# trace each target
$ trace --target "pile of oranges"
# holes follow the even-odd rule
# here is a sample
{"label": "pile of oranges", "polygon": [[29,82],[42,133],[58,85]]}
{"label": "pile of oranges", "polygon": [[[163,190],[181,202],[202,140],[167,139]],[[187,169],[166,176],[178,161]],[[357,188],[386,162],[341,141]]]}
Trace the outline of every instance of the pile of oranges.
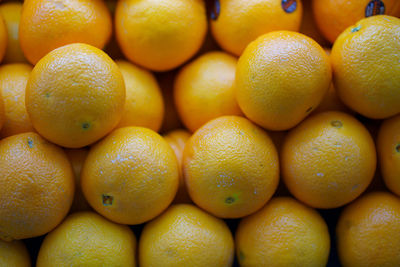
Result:
{"label": "pile of oranges", "polygon": [[0,241],[0,266],[327,266],[400,266],[400,0],[39,0],[5,1],[0,3]]}

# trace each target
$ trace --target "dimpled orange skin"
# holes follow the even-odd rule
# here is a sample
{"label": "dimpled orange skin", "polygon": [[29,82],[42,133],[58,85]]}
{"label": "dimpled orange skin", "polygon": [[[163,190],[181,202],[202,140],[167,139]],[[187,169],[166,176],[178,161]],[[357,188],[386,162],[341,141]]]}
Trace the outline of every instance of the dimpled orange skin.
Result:
{"label": "dimpled orange skin", "polygon": [[295,11],[291,13],[285,12],[281,5],[281,1],[269,0],[242,1],[240,0],[220,0],[220,12],[216,20],[211,18],[210,23],[213,36],[221,47],[225,50],[235,55],[240,56],[248,44],[263,34],[274,31],[282,30],[299,31],[301,20],[303,10],[301,1],[297,0],[297,7]]}
{"label": "dimpled orange skin", "polygon": [[374,142],[368,131],[361,123],[351,116],[341,112],[332,111],[315,114],[290,131],[285,140],[281,151],[282,177],[290,192],[298,199],[310,206],[316,208],[336,208],[348,203],[357,198],[369,185],[374,175],[376,168],[376,154]]}
{"label": "dimpled orange skin", "polygon": [[278,156],[275,146],[266,132],[245,118],[234,116],[223,116],[207,123],[194,133],[185,146],[183,157],[183,172],[186,184],[190,197],[198,206],[216,216],[223,218],[239,218],[252,213],[261,208],[272,196],[278,185],[279,177],[279,167]]}
{"label": "dimpled orange skin", "polygon": [[153,266],[163,266],[167,267],[171,266],[213,266],[217,267],[221,266],[232,267],[234,255],[234,243],[232,235],[229,229],[224,221],[216,218],[193,205],[185,204],[177,204],[170,207],[159,217],[144,226],[139,243],[139,264],[144,267]]}
{"label": "dimpled orange skin", "polygon": [[5,122],[0,131],[0,137],[5,137],[21,133],[34,131],[33,127],[25,107],[25,90],[32,68],[29,64],[17,63],[13,64],[2,65],[0,68],[0,90],[3,98],[5,109]]}
{"label": "dimpled orange skin", "polygon": [[54,50],[41,59],[33,69],[26,88],[26,108],[35,129],[44,137],[52,142],[64,147],[77,148],[91,144],[108,134],[118,123],[123,114],[125,101],[125,87],[123,77],[117,65],[101,50],[92,46],[84,44],[70,44]]}
{"label": "dimpled orange skin", "polygon": [[330,250],[330,239],[327,225],[321,216],[313,209],[289,197],[278,197],[272,199],[259,211],[241,220],[236,231],[235,240],[237,257],[241,266],[311,266],[326,266]]}
{"label": "dimpled orange skin", "polygon": [[154,71],[166,71],[177,67],[182,64],[194,55],[200,48],[204,40],[207,30],[207,22],[205,4],[202,0],[139,0],[122,0],[118,2],[115,17],[116,36],[119,44],[125,56],[132,62]]}
{"label": "dimpled orange skin", "polygon": [[387,192],[374,192],[363,196],[345,208],[340,217],[337,225],[336,232],[338,253],[342,266],[347,267],[353,267],[394,266],[399,266],[400,262],[400,199],[397,197]]}
{"label": "dimpled orange skin", "polygon": [[237,59],[229,54],[222,52],[210,52],[200,56],[182,68],[175,79],[174,90],[174,98],[178,113],[183,122],[188,129],[193,132],[207,122],[218,117],[226,115],[243,115],[237,103],[234,92],[234,87]]}
{"label": "dimpled orange skin", "polygon": [[5,267],[29,267],[31,266],[31,262],[29,254],[27,249],[25,245],[22,241],[18,240],[19,241],[16,240],[9,242],[4,241],[0,240],[0,266]]}
{"label": "dimpled orange skin", "polygon": [[251,120],[266,129],[279,131],[292,128],[302,120],[314,109],[318,106],[329,87],[331,82],[331,72],[330,61],[324,50],[312,39],[302,34],[288,31],[277,31],[260,36],[248,46],[238,61],[236,76],[236,97],[239,105],[244,114]]}
{"label": "dimpled orange skin", "polygon": [[136,244],[136,238],[128,226],[116,224],[93,212],[79,212],[68,216],[56,229],[47,235],[42,244],[39,252],[36,266],[40,267],[61,266],[136,266],[135,258]]}
{"label": "dimpled orange skin", "polygon": [[[312,0],[312,9],[317,26],[326,39],[332,43],[334,43],[338,36],[348,27],[354,24],[358,21],[366,17],[366,7],[372,1],[370,0]],[[385,15],[400,16],[400,2],[397,0],[381,0],[385,7]]]}
{"label": "dimpled orange skin", "polygon": [[123,224],[139,224],[152,219],[166,209],[175,197],[178,187],[179,179],[178,162],[171,147],[159,134],[149,129],[141,127],[124,127],[114,131],[101,141],[92,147],[83,167],[81,175],[81,184],[83,192],[90,205],[99,213],[112,221]]}
{"label": "dimpled orange skin", "polygon": [[71,205],[74,194],[74,180],[71,166],[67,158],[62,149],[48,142],[36,133],[23,133],[2,139],[0,142],[0,187],[3,191],[0,198],[0,239],[8,241],[16,239],[24,239],[39,236],[47,233],[57,226],[66,215]]}
{"label": "dimpled orange skin", "polygon": [[387,187],[394,193],[400,196],[400,114],[396,116],[388,119],[383,122],[380,127],[378,134],[376,143],[377,147],[378,157],[380,164],[380,168],[382,175],[383,180],[384,180]]}
{"label": "dimpled orange skin", "polygon": [[23,6],[19,30],[19,36],[21,47],[26,57],[30,63],[35,64],[44,56],[51,51],[62,46],[73,43],[86,43],[102,49],[111,37],[112,29],[112,23],[111,16],[105,4],[102,0],[58,0],[54,1],[48,0],[25,0]]}
{"label": "dimpled orange skin", "polygon": [[374,119],[383,119],[398,114],[400,109],[400,18],[382,15],[371,17],[361,20],[354,25],[346,29],[337,39],[332,49],[331,57],[335,87],[339,96],[344,103],[352,109],[366,117]]}
{"label": "dimpled orange skin", "polygon": [[140,126],[149,128],[155,131],[159,131],[160,130],[164,115],[164,104],[160,88],[153,74],[146,70],[136,66],[126,61],[120,60],[116,62],[124,78],[126,90],[126,100],[124,113],[117,127],[136,126]]}

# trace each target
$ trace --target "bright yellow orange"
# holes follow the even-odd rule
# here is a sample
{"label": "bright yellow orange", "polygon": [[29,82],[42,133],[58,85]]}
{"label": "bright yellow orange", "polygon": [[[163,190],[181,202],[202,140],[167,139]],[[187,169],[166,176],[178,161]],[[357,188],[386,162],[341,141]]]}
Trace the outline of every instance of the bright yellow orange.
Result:
{"label": "bright yellow orange", "polygon": [[322,35],[316,24],[312,9],[312,0],[301,0],[303,5],[303,15],[299,32],[304,34],[312,38],[313,39],[322,46],[326,47],[330,46],[330,44]]}
{"label": "bright yellow orange", "polygon": [[191,136],[190,132],[186,130],[182,129],[178,129],[169,132],[164,135],[164,138],[173,150],[178,161],[179,165],[179,186],[174,202],[177,203],[190,203],[191,201],[190,197],[187,191],[184,179],[182,172],[182,162],[183,152],[185,145],[187,141]]}
{"label": "bright yellow orange", "polygon": [[397,197],[387,192],[374,192],[366,195],[358,199],[345,208],[339,219],[336,230],[337,244],[338,252],[342,266],[346,267],[363,266],[367,267],[380,266],[398,266],[400,262],[400,199]]}
{"label": "bright yellow orange", "polygon": [[369,185],[374,175],[376,168],[376,154],[374,142],[367,129],[353,117],[345,113],[332,111],[312,115],[288,133],[284,142],[281,152],[282,177],[289,190],[296,198],[312,207],[319,208],[335,208],[348,203],[357,198]]}
{"label": "bright yellow orange", "polygon": [[272,196],[277,187],[279,179],[279,167],[278,156],[275,146],[266,132],[245,118],[234,116],[223,116],[207,123],[194,133],[185,146],[183,157],[183,172],[188,191],[191,198],[198,206],[216,216],[223,218],[239,218],[250,214],[261,208]]}
{"label": "bright yellow orange", "polygon": [[286,130],[292,128],[307,116],[314,109],[318,106],[329,87],[331,82],[331,70],[329,58],[319,44],[310,38],[302,34],[288,31],[277,31],[260,36],[248,46],[238,61],[236,76],[236,95],[239,106],[245,115],[254,122],[269,130]]}
{"label": "bright yellow orange", "polygon": [[131,0],[122,0],[118,2],[115,15],[116,37],[125,56],[131,61],[146,68],[157,71],[166,71],[177,67],[189,59],[200,49],[207,31],[207,21],[204,1],[200,0]]}
{"label": "bright yellow orange", "polygon": [[0,90],[3,98],[5,109],[5,121],[3,127],[0,131],[0,137],[5,137],[21,133],[34,131],[33,127],[25,107],[25,90],[32,68],[29,64],[17,63],[15,64],[8,64],[0,67]]}
{"label": "bright yellow orange", "polygon": [[240,56],[248,44],[263,34],[274,31],[282,30],[299,31],[302,15],[302,4],[300,0],[295,1],[291,0],[282,1],[270,0],[255,0],[251,1],[233,0],[221,0],[219,1],[214,1],[214,7],[211,16],[210,24],[213,35],[216,40],[223,49],[235,55]]}
{"label": "bright yellow orange", "polygon": [[164,104],[161,92],[157,82],[153,74],[146,70],[136,66],[126,61],[116,61],[117,64],[124,78],[126,90],[126,95],[125,110],[120,122],[117,126],[119,128],[129,126],[140,126],[149,128],[155,131],[159,131],[160,130],[164,115]]}
{"label": "bright yellow orange", "polygon": [[52,142],[65,147],[78,148],[91,144],[108,134],[119,122],[123,114],[124,108],[126,91],[122,74],[115,62],[99,49],[89,45],[76,43],[64,46],[52,51],[39,61],[34,68],[29,79],[26,90],[26,108],[35,129],[44,137]]}
{"label": "bright yellow orange", "polygon": [[380,127],[377,139],[377,149],[381,172],[386,185],[391,191],[400,196],[400,114],[396,116],[391,118],[384,121]]}
{"label": "bright yellow orange", "polygon": [[207,122],[218,117],[228,115],[243,115],[235,98],[234,87],[237,59],[230,55],[223,52],[210,52],[200,56],[190,63],[183,67],[175,78],[174,91],[174,98],[178,113],[186,128],[193,132]]}
{"label": "bright yellow orange", "polygon": [[22,241],[16,240],[9,242],[4,241],[0,240],[0,266],[5,267],[30,267],[31,263],[30,256],[27,249],[25,245]]}
{"label": "bright yellow orange", "polygon": [[279,197],[272,199],[259,211],[241,220],[236,231],[235,240],[237,257],[241,266],[309,266],[326,266],[330,250],[330,239],[327,225],[318,212],[291,198],[287,197]]}
{"label": "bright yellow orange", "polygon": [[79,212],[68,216],[58,227],[46,236],[40,248],[37,260],[36,266],[40,267],[61,266],[136,266],[136,239],[133,233],[128,226],[116,224],[109,221],[94,212]]}
{"label": "bright yellow orange", "polygon": [[0,239],[7,241],[29,238],[39,236],[47,233],[56,227],[65,217],[72,203],[74,192],[74,180],[71,166],[65,154],[62,149],[50,143],[35,133],[23,133],[2,139],[0,142],[0,187],[3,190],[0,196]]}
{"label": "bright yellow orange", "polygon": [[87,157],[81,173],[81,184],[83,192],[90,205],[99,213],[112,221],[123,224],[139,224],[152,219],[157,216],[169,206],[176,194],[179,182],[179,165],[172,149],[166,141],[157,133],[149,129],[141,127],[127,127],[117,129],[92,147]]}
{"label": "bright yellow orange", "polygon": [[381,14],[391,15],[396,16],[400,16],[400,2],[397,0],[312,0],[312,7],[315,20],[319,29],[326,39],[332,43],[334,43],[336,39],[344,30],[363,18]]}
{"label": "bright yellow orange", "polygon": [[160,216],[154,220],[146,224],[141,234],[139,245],[139,265],[143,267],[154,266],[191,266],[196,267],[204,266],[227,267],[232,266],[234,254],[234,241],[231,233],[224,221],[216,218],[193,205],[185,204],[179,204],[172,206]]}
{"label": "bright yellow orange", "polygon": [[110,38],[112,31],[112,22],[110,14],[103,0],[25,0],[23,6],[20,22],[19,33],[20,44],[25,56],[31,64],[35,64],[44,56],[51,51],[62,46],[73,43],[86,43],[94,46],[98,48],[103,48]]}
{"label": "bright yellow orange", "polygon": [[346,29],[337,39],[332,49],[331,58],[333,70],[334,85],[341,100],[352,109],[366,117],[374,119],[383,119],[400,113],[400,96],[399,92],[400,84],[400,19],[394,17],[383,15],[379,15],[360,20],[357,24]]}

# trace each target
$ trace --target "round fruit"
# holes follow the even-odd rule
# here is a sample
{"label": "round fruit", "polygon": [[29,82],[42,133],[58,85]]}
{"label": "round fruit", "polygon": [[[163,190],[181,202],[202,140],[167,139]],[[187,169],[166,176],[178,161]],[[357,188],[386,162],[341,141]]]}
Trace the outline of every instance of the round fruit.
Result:
{"label": "round fruit", "polygon": [[242,114],[235,98],[234,89],[235,76],[237,60],[231,55],[221,52],[210,52],[202,55],[182,68],[176,77],[174,88],[174,98],[179,115],[186,127],[193,132],[207,122],[218,117],[226,115],[240,115]]}
{"label": "round fruit", "polygon": [[0,266],[7,267],[30,267],[31,265],[30,257],[27,249],[25,245],[22,241],[16,240],[9,242],[4,241],[0,240]]}
{"label": "round fruit", "polygon": [[250,214],[261,208],[272,196],[278,184],[279,178],[279,165],[277,151],[269,136],[263,130],[244,118],[235,116],[225,116],[213,120],[207,123],[194,133],[185,146],[183,157],[183,172],[188,191],[191,198],[198,206],[218,217],[225,218],[239,218]]}
{"label": "round fruit", "polygon": [[302,34],[288,31],[277,31],[260,36],[248,46],[238,61],[236,77],[236,95],[239,106],[245,115],[254,122],[269,130],[286,130],[292,128],[307,116],[312,110],[318,106],[329,87],[331,82],[331,72],[330,61],[324,50],[312,39]]}
{"label": "round fruit", "polygon": [[303,8],[303,15],[299,32],[304,34],[312,38],[313,39],[322,46],[326,47],[330,46],[330,44],[322,35],[317,27],[313,13],[312,6],[312,0],[302,0]]}
{"label": "round fruit", "polygon": [[334,84],[339,96],[344,103],[352,109],[364,116],[374,119],[383,119],[400,113],[400,52],[400,19],[391,16],[379,15],[360,20],[357,24],[346,29],[337,39],[332,49],[331,58],[333,70]]}
{"label": "round fruit", "polygon": [[29,79],[26,90],[26,108],[35,129],[44,137],[52,142],[65,147],[76,148],[91,144],[108,134],[118,123],[123,114],[125,101],[125,87],[123,77],[117,65],[101,50],[92,46],[84,44],[70,44],[54,50],[41,59],[34,68]]}
{"label": "round fruit", "polygon": [[62,149],[50,143],[35,133],[23,133],[2,139],[0,142],[0,187],[2,191],[0,198],[0,239],[7,241],[29,238],[39,236],[47,233],[56,227],[66,215],[72,203],[74,192],[74,180],[71,166],[65,154]]}
{"label": "round fruit", "polygon": [[357,198],[369,185],[374,175],[376,168],[376,154],[374,142],[367,129],[358,121],[350,115],[340,112],[331,111],[313,115],[288,133],[285,140],[281,151],[282,177],[290,192],[298,199],[312,207],[319,208],[335,208],[348,203]]}
{"label": "round fruit", "polygon": [[358,199],[347,207],[345,209],[341,215],[338,222],[336,232],[338,252],[342,266],[363,266],[367,267],[378,266],[399,266],[400,262],[400,199],[392,194],[385,192],[375,192],[366,195]]}
{"label": "round fruit", "polygon": [[81,183],[83,192],[90,205],[99,213],[112,221],[123,224],[139,224],[152,219],[158,215],[169,206],[176,194],[179,181],[178,163],[173,151],[167,142],[158,134],[150,129],[139,127],[127,127],[117,129],[92,147],[85,161],[81,175]]}
{"label": "round fruit", "polygon": [[327,111],[343,111],[341,112],[351,113],[351,110],[345,105],[343,103],[340,99],[333,85],[333,83],[332,82],[328,90],[323,98],[321,102],[315,110],[314,108],[313,114],[315,113],[319,113]]}
{"label": "round fruit", "polygon": [[22,50],[30,63],[35,64],[44,56],[51,51],[62,46],[73,43],[86,43],[96,47],[102,49],[111,37],[112,29],[112,23],[111,16],[103,0],[59,0],[55,1],[43,0],[25,0],[23,4],[19,30],[19,38]]}
{"label": "round fruit", "polygon": [[36,266],[40,267],[61,266],[136,266],[135,258],[136,243],[136,239],[133,233],[128,226],[116,224],[109,221],[99,215],[92,212],[81,212],[73,214],[66,218],[64,222],[46,236],[40,248]]}
{"label": "round fruit", "polygon": [[330,239],[327,225],[318,212],[304,205],[289,197],[279,197],[273,199],[259,211],[241,220],[236,232],[235,240],[237,257],[241,266],[319,266],[326,266],[330,250]]}
{"label": "round fruit", "polygon": [[299,31],[302,15],[302,1],[298,0],[286,0],[282,1],[272,0],[254,0],[250,1],[234,0],[220,0],[214,2],[214,8],[211,14],[211,21],[210,21],[212,33],[219,45],[225,50],[235,55],[240,56],[247,45],[261,35],[273,31],[282,30]]}
{"label": "round fruit", "polygon": [[146,68],[157,71],[166,71],[177,67],[182,64],[194,55],[200,48],[203,42],[207,29],[207,21],[205,7],[205,3],[201,0],[144,0],[140,1],[132,0],[120,0],[117,5],[115,17],[116,31],[116,37],[125,56],[131,61]]}
{"label": "round fruit", "polygon": [[167,267],[172,266],[216,266],[214,267],[224,266],[228,267],[232,266],[234,254],[234,244],[232,235],[225,222],[212,216],[193,205],[186,204],[172,205],[168,210],[154,220],[144,226],[139,243],[139,264],[144,267],[151,266],[163,266]]}

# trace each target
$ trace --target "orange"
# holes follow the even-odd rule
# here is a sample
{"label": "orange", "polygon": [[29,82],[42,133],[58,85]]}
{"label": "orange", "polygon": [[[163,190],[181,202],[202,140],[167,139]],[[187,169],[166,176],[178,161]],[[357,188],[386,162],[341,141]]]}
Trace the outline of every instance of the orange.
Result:
{"label": "orange", "polygon": [[210,21],[212,33],[219,45],[225,50],[235,55],[240,56],[248,44],[263,34],[274,31],[282,30],[299,31],[302,15],[302,1],[298,0],[285,0],[281,1],[273,0],[255,0],[251,1],[233,0],[220,0],[214,2],[214,7]]}
{"label": "orange", "polygon": [[8,35],[7,36],[8,41],[4,58],[4,63],[25,63],[26,61],[25,57],[22,51],[19,41],[19,27],[22,9],[22,3],[12,2],[8,2],[10,3],[5,3],[0,5],[0,14],[3,18],[6,26]]}
{"label": "orange", "polygon": [[164,138],[171,147],[174,152],[179,164],[179,187],[174,202],[179,203],[190,203],[191,201],[190,197],[188,194],[182,172],[182,160],[184,148],[187,141],[191,136],[190,132],[186,130],[182,129],[178,129],[169,132],[164,135]]}
{"label": "orange", "polygon": [[117,127],[134,126],[140,126],[149,128],[157,132],[161,127],[164,114],[164,105],[161,91],[153,74],[146,70],[136,66],[126,61],[116,61],[117,64],[124,78],[126,90],[126,95],[125,110],[121,120]]}
{"label": "orange", "polygon": [[282,177],[289,190],[296,198],[312,207],[319,208],[335,208],[348,203],[357,198],[369,185],[374,175],[376,167],[376,154],[374,142],[367,129],[358,121],[346,113],[331,111],[313,115],[288,133],[285,140],[281,151]]}
{"label": "orange", "polygon": [[398,16],[400,15],[400,2],[397,0],[312,0],[312,7],[315,20],[319,29],[326,39],[332,43],[334,43],[337,37],[348,27],[354,24],[361,19],[375,15],[384,14]]}
{"label": "orange", "polygon": [[112,22],[110,14],[105,3],[101,0],[25,0],[23,6],[20,23],[19,32],[19,38],[21,46],[26,58],[34,65],[44,56],[51,51],[62,46],[73,43],[86,43],[94,46],[98,48],[103,48],[110,38],[112,31]]}
{"label": "orange", "polygon": [[123,77],[117,65],[102,50],[86,44],[70,44],[54,50],[41,59],[34,68],[29,79],[26,90],[26,108],[35,129],[44,137],[52,142],[65,147],[78,148],[91,144],[108,134],[118,123],[123,114],[125,101],[125,87]]}
{"label": "orange", "polygon": [[67,158],[62,149],[50,143],[35,133],[24,133],[2,139],[0,142],[0,187],[2,191],[0,199],[0,239],[7,241],[29,238],[39,236],[47,233],[57,226],[66,215],[72,203],[74,192],[74,180],[71,166]]}
{"label": "orange", "polygon": [[347,207],[342,213],[339,219],[336,230],[337,243],[338,253],[342,266],[346,267],[349,266],[353,267],[361,266],[365,267],[374,266],[399,266],[400,262],[400,199],[397,197],[387,192],[370,193],[358,199]]}
{"label": "orange", "polygon": [[187,129],[193,132],[207,122],[218,117],[226,115],[240,115],[242,114],[235,98],[234,87],[237,59],[230,55],[223,52],[209,52],[202,55],[182,68],[176,77],[174,87],[174,98],[178,113]]}
{"label": "orange", "polygon": [[171,147],[160,135],[149,129],[141,127],[126,127],[115,130],[102,140],[93,146],[90,150],[82,170],[81,179],[82,190],[89,203],[98,213],[115,222],[123,224],[139,224],[151,220],[167,208],[174,198],[177,191],[179,180],[178,162]]}
{"label": "orange", "polygon": [[316,24],[312,9],[312,0],[302,0],[303,6],[303,15],[299,32],[304,34],[310,37],[320,44],[320,45],[325,47],[330,46],[330,43],[323,37],[318,28]]}
{"label": "orange", "polygon": [[128,226],[120,225],[109,221],[97,214],[92,212],[80,212],[68,216],[58,227],[46,236],[40,248],[36,264],[38,267],[61,266],[136,266],[135,257],[136,243],[136,239],[133,233]]}
{"label": "orange", "polygon": [[314,108],[313,114],[315,113],[319,113],[327,111],[340,111],[348,113],[351,113],[351,110],[345,105],[343,103],[340,99],[334,86],[332,82],[328,90],[324,96],[322,100],[315,110]]}
{"label": "orange", "polygon": [[380,127],[376,142],[379,162],[382,176],[387,187],[394,193],[400,196],[400,114],[396,116],[391,118],[384,121]]}
{"label": "orange", "polygon": [[277,31],[260,36],[248,46],[238,61],[236,76],[236,95],[238,103],[244,114],[252,121],[269,130],[286,130],[292,128],[302,120],[314,109],[318,106],[329,87],[331,80],[331,70],[329,58],[319,44],[303,34],[286,31]]}
{"label": "orange", "polygon": [[183,172],[188,191],[191,198],[198,206],[216,216],[223,218],[239,218],[250,214],[261,208],[272,196],[277,187],[279,179],[279,168],[278,155],[275,147],[268,134],[245,118],[234,116],[223,116],[207,123],[194,133],[185,146],[183,157]]}
{"label": "orange", "polygon": [[131,61],[146,68],[157,71],[166,71],[177,67],[189,59],[200,49],[207,31],[207,21],[204,2],[200,0],[120,0],[117,4],[115,16],[116,36],[124,55]]}
{"label": "orange", "polygon": [[330,239],[327,225],[318,212],[291,198],[287,197],[278,197],[273,199],[259,211],[241,220],[236,231],[235,240],[237,257],[241,266],[319,266],[326,266],[328,259],[330,248]]}
{"label": "orange", "polygon": [[31,265],[30,257],[27,249],[25,245],[22,241],[16,240],[9,242],[4,241],[0,240],[0,266],[7,267],[30,267]]}
{"label": "orange", "polygon": [[5,122],[6,117],[5,110],[5,106],[1,90],[0,92],[0,130],[2,129],[3,125]]}
{"label": "orange", "polygon": [[85,160],[89,151],[87,147],[83,148],[77,149],[66,149],[64,150],[71,164],[74,173],[75,181],[75,192],[73,202],[71,207],[70,212],[82,211],[91,210],[91,208],[84,196],[81,187],[81,171]]}
{"label": "orange", "polygon": [[232,266],[234,254],[234,244],[232,235],[225,222],[212,216],[195,206],[187,204],[180,204],[172,206],[159,217],[144,226],[139,243],[139,263],[141,267],[154,266],[190,266],[194,267],[201,266],[224,266],[228,267]]}
{"label": "orange", "polygon": [[357,24],[346,29],[337,39],[332,49],[331,58],[333,70],[334,84],[338,94],[342,101],[352,109],[364,116],[374,119],[383,119],[400,113],[400,90],[400,19],[394,17],[383,15],[379,15],[360,20]]}
{"label": "orange", "polygon": [[3,98],[5,109],[5,122],[2,129],[0,131],[0,137],[5,137],[21,133],[34,131],[33,127],[25,107],[25,90],[32,68],[30,65],[21,63],[16,63],[14,64],[8,64],[0,67],[0,90]]}
{"label": "orange", "polygon": [[0,11],[0,61],[2,61],[5,55],[8,42],[8,38],[7,27],[3,18],[3,16]]}

